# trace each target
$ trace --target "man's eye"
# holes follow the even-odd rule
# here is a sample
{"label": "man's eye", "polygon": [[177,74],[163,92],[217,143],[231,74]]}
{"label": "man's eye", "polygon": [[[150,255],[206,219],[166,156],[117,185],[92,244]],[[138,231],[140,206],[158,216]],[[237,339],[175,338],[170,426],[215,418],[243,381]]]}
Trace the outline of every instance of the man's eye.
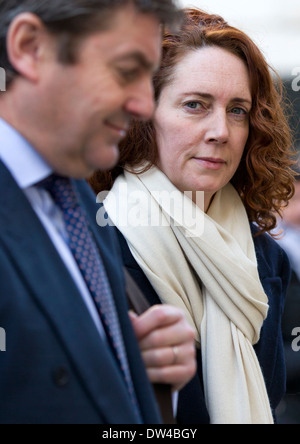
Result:
{"label": "man's eye", "polygon": [[136,68],[132,69],[126,69],[120,68],[119,71],[119,73],[122,79],[127,82],[133,81],[138,77],[139,73],[139,69]]}

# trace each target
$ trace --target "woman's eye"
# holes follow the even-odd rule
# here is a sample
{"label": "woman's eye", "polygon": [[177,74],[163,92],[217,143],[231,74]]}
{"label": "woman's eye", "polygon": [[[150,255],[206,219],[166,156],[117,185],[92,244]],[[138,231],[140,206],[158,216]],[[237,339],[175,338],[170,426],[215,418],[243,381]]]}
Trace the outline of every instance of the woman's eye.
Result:
{"label": "woman's eye", "polygon": [[202,104],[198,102],[194,102],[193,101],[186,103],[185,106],[186,107],[190,109],[195,110],[202,108]]}
{"label": "woman's eye", "polygon": [[232,109],[231,112],[232,113],[238,115],[244,115],[248,114],[247,111],[241,108],[237,107],[236,107]]}

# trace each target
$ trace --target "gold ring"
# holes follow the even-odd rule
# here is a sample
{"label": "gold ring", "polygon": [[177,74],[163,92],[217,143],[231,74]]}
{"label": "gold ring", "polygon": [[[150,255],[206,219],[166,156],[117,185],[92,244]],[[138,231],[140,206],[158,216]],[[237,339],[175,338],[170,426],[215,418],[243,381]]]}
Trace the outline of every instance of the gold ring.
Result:
{"label": "gold ring", "polygon": [[177,363],[179,352],[179,350],[177,346],[173,346],[172,348],[174,356],[174,359],[172,365],[175,365]]}

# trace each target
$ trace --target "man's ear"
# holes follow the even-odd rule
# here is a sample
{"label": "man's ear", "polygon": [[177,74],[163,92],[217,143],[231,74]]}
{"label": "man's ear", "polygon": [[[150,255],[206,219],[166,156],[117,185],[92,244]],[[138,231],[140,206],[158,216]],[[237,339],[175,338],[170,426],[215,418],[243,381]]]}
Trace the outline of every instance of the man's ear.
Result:
{"label": "man's ear", "polygon": [[44,46],[49,37],[46,40],[46,30],[42,21],[35,15],[31,13],[21,13],[12,22],[9,28],[7,36],[7,49],[10,62],[19,74],[31,81],[36,82],[39,78],[39,65],[42,58]]}

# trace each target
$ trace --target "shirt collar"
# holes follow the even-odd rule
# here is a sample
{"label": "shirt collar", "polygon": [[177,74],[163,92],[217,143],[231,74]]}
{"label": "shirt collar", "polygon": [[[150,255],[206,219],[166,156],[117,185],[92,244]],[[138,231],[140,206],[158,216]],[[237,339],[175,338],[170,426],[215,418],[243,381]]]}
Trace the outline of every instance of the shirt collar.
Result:
{"label": "shirt collar", "polygon": [[34,185],[47,177],[53,172],[51,168],[38,153],[29,143],[26,139],[4,120],[0,118],[0,159],[10,171],[20,188],[24,189]]}

